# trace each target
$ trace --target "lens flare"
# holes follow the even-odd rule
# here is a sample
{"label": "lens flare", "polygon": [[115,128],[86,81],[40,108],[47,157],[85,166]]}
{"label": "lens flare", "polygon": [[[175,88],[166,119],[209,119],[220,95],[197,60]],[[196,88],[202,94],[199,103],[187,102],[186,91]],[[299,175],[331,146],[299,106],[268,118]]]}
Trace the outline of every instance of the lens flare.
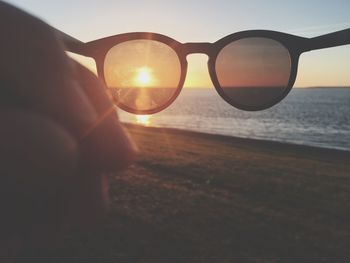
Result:
{"label": "lens flare", "polygon": [[159,41],[147,39],[139,39],[122,42],[116,45],[110,49],[106,55],[104,63],[104,74],[107,87],[115,91],[111,94],[120,107],[129,112],[136,113],[148,113],[159,111],[176,95],[182,75],[181,64],[179,57],[175,50],[170,46]]}

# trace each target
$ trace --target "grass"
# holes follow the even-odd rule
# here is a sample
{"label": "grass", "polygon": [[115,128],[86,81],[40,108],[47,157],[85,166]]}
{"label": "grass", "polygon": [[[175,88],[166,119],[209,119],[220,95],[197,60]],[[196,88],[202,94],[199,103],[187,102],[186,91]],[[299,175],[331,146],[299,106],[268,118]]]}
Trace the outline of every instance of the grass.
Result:
{"label": "grass", "polygon": [[[44,262],[222,262],[350,262],[350,152],[323,149],[270,142],[209,135],[168,129],[150,128],[128,125],[127,129],[139,148],[140,156],[137,162],[122,174],[112,178],[110,192],[111,210],[106,220],[95,229],[83,235],[72,235],[64,246],[40,254],[40,258]],[[36,262],[41,261],[36,254]]]}

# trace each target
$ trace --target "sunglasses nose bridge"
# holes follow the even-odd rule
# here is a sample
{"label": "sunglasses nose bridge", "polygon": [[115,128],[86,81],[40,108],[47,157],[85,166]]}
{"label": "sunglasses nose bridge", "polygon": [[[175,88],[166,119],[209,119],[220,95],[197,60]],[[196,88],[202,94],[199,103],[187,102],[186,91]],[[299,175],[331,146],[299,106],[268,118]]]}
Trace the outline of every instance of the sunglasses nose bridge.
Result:
{"label": "sunglasses nose bridge", "polygon": [[201,43],[185,43],[183,44],[184,52],[186,56],[190,54],[199,53],[201,53],[209,55],[212,44],[207,42],[203,42]]}

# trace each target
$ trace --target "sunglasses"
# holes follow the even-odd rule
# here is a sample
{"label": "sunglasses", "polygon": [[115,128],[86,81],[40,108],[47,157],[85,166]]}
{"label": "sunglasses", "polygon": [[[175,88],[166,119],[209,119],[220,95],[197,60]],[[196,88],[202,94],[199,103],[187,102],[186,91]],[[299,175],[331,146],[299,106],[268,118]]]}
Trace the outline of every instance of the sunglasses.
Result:
{"label": "sunglasses", "polygon": [[186,78],[187,66],[186,56],[195,53],[202,53],[208,55],[208,68],[211,79],[218,94],[229,104],[239,109],[249,111],[256,111],[269,108],[281,101],[290,91],[296,79],[299,56],[304,52],[313,50],[350,44],[350,28],[340,31],[312,38],[306,38],[275,31],[257,30],[245,31],[232,34],[221,39],[214,43],[181,43],[169,37],[160,34],[143,32],[122,34],[84,43],[64,33],[60,32],[68,51],[82,55],[94,58],[96,62],[98,76],[103,79],[116,105],[125,111],[136,114],[151,114],[159,112],[169,106],[179,94]]}

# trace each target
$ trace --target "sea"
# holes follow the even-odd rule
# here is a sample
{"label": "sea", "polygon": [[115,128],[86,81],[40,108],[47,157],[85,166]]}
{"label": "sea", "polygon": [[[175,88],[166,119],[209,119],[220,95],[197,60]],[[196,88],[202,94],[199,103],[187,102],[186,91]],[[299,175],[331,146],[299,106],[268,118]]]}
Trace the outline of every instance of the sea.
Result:
{"label": "sea", "polygon": [[146,126],[164,127],[195,131],[204,133],[225,135],[237,137],[259,139],[328,148],[350,151],[350,88],[323,88],[294,88],[283,101],[269,109],[255,112],[249,112],[236,109],[219,97],[214,88],[184,88],[173,104],[161,112],[153,115],[133,115],[118,109],[120,120],[127,123],[134,123]]}

